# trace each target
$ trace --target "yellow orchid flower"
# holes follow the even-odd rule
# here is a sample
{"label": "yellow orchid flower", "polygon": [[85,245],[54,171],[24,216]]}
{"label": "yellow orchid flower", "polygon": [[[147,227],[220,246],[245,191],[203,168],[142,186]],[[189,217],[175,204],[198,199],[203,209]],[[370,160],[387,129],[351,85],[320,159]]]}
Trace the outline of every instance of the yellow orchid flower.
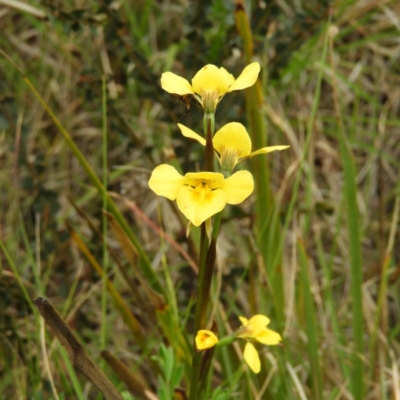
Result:
{"label": "yellow orchid flower", "polygon": [[[247,158],[260,154],[266,154],[274,151],[278,151],[286,149],[290,147],[285,145],[279,146],[270,146],[262,148],[253,152],[251,151],[252,143],[249,135],[245,127],[240,123],[232,122],[225,125],[219,130],[216,133],[213,138],[213,147],[219,154],[219,159],[222,169],[232,171],[236,164]],[[205,146],[206,142],[205,138],[196,133],[184,125],[178,123],[178,126],[182,132],[183,136],[197,140],[200,143]]]}
{"label": "yellow orchid flower", "polygon": [[[276,345],[280,343],[282,339],[279,333],[269,329],[267,327],[271,319],[263,315],[259,314],[254,316],[249,320],[243,317],[238,317],[242,323],[242,327],[238,331],[237,337],[249,340],[255,340],[266,345]],[[254,373],[259,373],[261,368],[261,364],[258,352],[253,344],[249,341],[245,344],[244,355],[244,359]]]}
{"label": "yellow orchid flower", "polygon": [[206,330],[199,330],[195,338],[196,347],[197,351],[201,351],[214,347],[218,342],[218,338],[212,331]]}
{"label": "yellow orchid flower", "polygon": [[162,164],[154,169],[148,184],[151,189],[158,195],[165,197],[171,200],[176,200],[179,209],[194,226],[198,226],[208,219],[212,216],[223,210],[226,204],[239,204],[245,200],[253,191],[254,187],[254,181],[250,172],[246,171],[239,171],[235,173],[227,179],[220,173],[210,172],[188,173],[183,176],[173,167],[166,164]]}
{"label": "yellow orchid flower", "polygon": [[162,74],[161,81],[162,88],[168,92],[174,94],[181,96],[190,94],[195,96],[206,112],[214,113],[218,103],[226,93],[247,88],[253,85],[256,81],[260,70],[260,66],[258,62],[254,62],[245,68],[237,79],[224,68],[219,68],[211,64],[206,65],[200,70],[196,74],[193,78],[191,84],[185,79],[171,72],[166,72]]}

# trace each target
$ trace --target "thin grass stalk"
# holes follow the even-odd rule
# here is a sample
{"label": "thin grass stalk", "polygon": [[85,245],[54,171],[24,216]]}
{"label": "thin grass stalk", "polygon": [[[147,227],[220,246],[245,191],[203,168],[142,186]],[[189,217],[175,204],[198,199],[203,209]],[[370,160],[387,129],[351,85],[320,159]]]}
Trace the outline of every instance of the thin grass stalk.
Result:
{"label": "thin grass stalk", "polygon": [[371,337],[369,349],[370,349],[370,355],[371,363],[373,367],[370,372],[370,378],[374,372],[373,370],[376,366],[377,360],[377,341],[378,333],[379,329],[382,329],[382,333],[385,334],[384,315],[386,311],[385,302],[387,293],[388,273],[389,266],[391,262],[390,254],[386,254],[386,255],[382,262],[382,266],[378,296],[377,309],[375,318],[373,331]]}
{"label": "thin grass stalk", "polygon": [[45,321],[44,319],[40,319],[39,325],[40,337],[40,343],[42,352],[43,368],[49,382],[51,388],[52,394],[55,400],[60,400],[57,389],[55,385],[53,375],[51,369],[48,355],[46,347]]}
{"label": "thin grass stalk", "polygon": [[39,293],[43,293],[43,287],[41,279],[40,274],[37,274],[36,261],[34,254],[33,254],[30,241],[29,241],[25,225],[23,217],[22,212],[20,209],[18,213],[19,226],[21,231],[22,237],[28,257],[30,260],[32,267],[32,273],[34,277],[35,281],[35,285]]}
{"label": "thin grass stalk", "polygon": [[[102,239],[103,272],[104,270],[101,297],[101,320],[100,343],[100,348],[102,349],[106,348],[107,320],[106,316],[107,312],[107,276],[108,262],[107,239],[107,218],[104,212],[102,215]],[[102,168],[103,172],[102,176],[103,180],[103,188],[107,188],[108,184],[108,176],[107,153],[108,149],[107,142],[107,105],[106,82],[106,78],[104,74],[102,77],[102,118],[103,122],[102,131],[102,161],[103,163]],[[106,189],[102,191],[102,197],[103,209],[107,211],[108,198]]]}
{"label": "thin grass stalk", "polygon": [[[23,295],[30,309],[35,316],[38,317],[38,314],[33,305],[29,294],[23,283],[16,266],[7,249],[0,237],[0,247],[15,276],[15,277]],[[36,321],[38,324],[38,319]]]}
{"label": "thin grass stalk", "polygon": [[[346,358],[343,350],[346,344],[341,330],[340,329],[336,313],[336,308],[332,289],[330,285],[332,281],[332,275],[331,273],[333,264],[333,260],[337,247],[337,238],[339,230],[337,226],[334,238],[334,243],[330,252],[330,256],[328,262],[325,258],[320,237],[317,237],[316,242],[316,248],[319,262],[323,271],[324,281],[324,302],[326,305],[331,321],[333,333],[338,345],[336,350],[337,352],[338,361],[342,374],[344,378],[343,381],[348,381],[350,378],[349,370],[345,360]],[[341,219],[340,214],[337,220],[339,226]]]}
{"label": "thin grass stalk", "polygon": [[[376,316],[373,331],[371,338],[369,350],[370,358],[373,362],[373,367],[370,372],[369,378],[372,379],[377,358],[376,355],[378,349],[377,346],[377,341],[379,328],[381,328],[383,334],[387,335],[387,318],[384,317],[387,309],[387,303],[388,271],[391,260],[391,256],[390,255],[393,249],[394,242],[398,223],[400,207],[400,195],[398,194],[396,198],[389,238],[382,265],[378,295],[378,299]],[[379,354],[379,359],[383,358],[383,354]],[[383,349],[379,348],[380,352],[383,352]],[[396,190],[399,191],[399,185]]]}
{"label": "thin grass stalk", "polygon": [[58,350],[61,360],[68,372],[69,377],[73,388],[75,392],[75,395],[78,400],[82,400],[85,399],[81,385],[76,372],[73,367],[70,359],[64,347],[59,345]]}
{"label": "thin grass stalk", "polygon": [[329,43],[330,63],[332,71],[332,84],[331,84],[338,128],[338,134],[341,157],[343,163],[344,183],[344,193],[346,201],[347,215],[347,223],[350,245],[350,264],[352,311],[352,326],[354,346],[352,360],[352,373],[350,385],[350,390],[355,400],[362,400],[364,395],[364,367],[362,356],[364,354],[363,321],[362,294],[362,263],[359,212],[357,201],[356,175],[352,152],[351,151],[345,135],[345,129],[342,117],[337,89],[335,62],[334,59],[334,47],[333,43],[336,29],[332,26],[329,30]]}
{"label": "thin grass stalk", "polygon": [[[174,289],[174,285],[169,268],[168,267],[168,262],[166,256],[166,251],[167,251],[163,235],[162,236],[161,231],[159,237],[160,243],[160,247],[162,251],[161,263],[162,265],[166,287],[167,303],[171,311],[171,314],[178,318],[178,310],[177,297]],[[161,222],[161,212],[160,208],[157,209],[158,218]]]}
{"label": "thin grass stalk", "polygon": [[301,280],[304,298],[305,313],[308,351],[311,369],[311,375],[313,399],[318,400],[322,400],[322,377],[318,353],[318,337],[317,318],[311,290],[311,284],[309,274],[309,268],[307,256],[303,241],[299,238],[297,243],[299,251],[299,258],[301,270]]}
{"label": "thin grass stalk", "polygon": [[35,232],[35,260],[32,266],[35,284],[36,288],[40,293],[43,292],[43,283],[41,277],[41,256],[40,225],[41,220],[40,216],[40,212],[35,212],[34,216],[35,226],[34,230]]}

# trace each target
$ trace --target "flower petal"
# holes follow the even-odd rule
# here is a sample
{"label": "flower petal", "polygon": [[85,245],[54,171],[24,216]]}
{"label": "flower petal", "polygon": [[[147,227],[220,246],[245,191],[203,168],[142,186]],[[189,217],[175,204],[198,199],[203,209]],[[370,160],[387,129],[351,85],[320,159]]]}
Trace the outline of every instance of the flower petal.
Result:
{"label": "flower petal", "polygon": [[239,204],[245,200],[252,193],[254,189],[254,182],[252,174],[248,171],[243,170],[236,172],[231,176],[229,178],[225,179],[223,189],[227,195],[227,204]]}
{"label": "flower petal", "polygon": [[195,92],[201,95],[203,92],[212,91],[218,93],[218,96],[225,94],[230,86],[235,82],[234,77],[230,74],[223,68],[217,69],[219,68],[209,63],[196,73],[192,80],[192,85]]}
{"label": "flower petal", "polygon": [[183,125],[178,123],[179,124],[177,124],[180,129],[183,136],[197,140],[198,142],[204,146],[206,145],[206,141],[205,138],[199,135],[195,132]]}
{"label": "flower petal", "polygon": [[198,172],[196,173],[186,173],[185,175],[185,179],[189,185],[193,186],[197,186],[201,181],[208,182],[213,189],[219,189],[223,187],[224,178],[223,174],[215,172]]}
{"label": "flower petal", "polygon": [[254,62],[246,67],[242,72],[241,74],[229,88],[228,92],[230,92],[236,90],[241,90],[249,87],[253,85],[256,81],[258,77],[260,70],[260,66],[258,62]]}
{"label": "flower petal", "polygon": [[235,79],[233,75],[228,72],[225,68],[221,67],[219,68],[221,82],[223,82],[223,87],[225,87],[226,85],[227,89],[223,91],[225,94],[228,89],[235,81]]}
{"label": "flower petal", "polygon": [[248,319],[244,317],[240,316],[238,317],[244,327],[247,326],[248,322]]}
{"label": "flower petal", "polygon": [[269,318],[263,315],[259,314],[250,318],[247,328],[250,332],[248,336],[250,337],[257,338],[263,332],[267,329],[266,327],[269,323],[270,322]]}
{"label": "flower petal", "polygon": [[162,74],[161,81],[161,85],[164,90],[170,93],[180,95],[194,94],[194,90],[190,84],[187,80],[171,72],[166,72]]}
{"label": "flower petal", "polygon": [[247,342],[244,349],[244,358],[249,367],[250,367],[255,374],[259,373],[261,369],[261,364],[259,356],[257,351],[253,344],[249,342]]}
{"label": "flower petal", "polygon": [[266,154],[275,151],[280,151],[288,148],[291,147],[286,145],[282,145],[280,146],[271,146],[262,148],[250,154],[250,157],[252,157],[259,154]]}
{"label": "flower petal", "polygon": [[256,340],[261,343],[267,345],[275,345],[279,344],[282,340],[280,334],[272,330],[266,328],[256,336],[255,337]]}
{"label": "flower petal", "polygon": [[251,147],[252,145],[251,140],[247,132],[245,127],[241,124],[236,122],[232,122],[225,125],[214,135],[213,140],[213,145],[215,150],[221,154],[224,149],[231,149],[236,151],[239,159],[241,158],[249,156],[251,152]]}
{"label": "flower petal", "polygon": [[256,330],[263,329],[270,323],[270,319],[267,317],[261,314],[258,314],[250,318],[248,325],[249,328],[253,330]]}
{"label": "flower petal", "polygon": [[148,183],[150,189],[154,191],[157,195],[165,197],[171,200],[175,200],[177,196],[179,189],[183,186],[184,178],[175,168],[171,166],[166,164],[162,164],[157,167],[153,170],[152,174]]}
{"label": "flower petal", "polygon": [[212,190],[207,197],[203,198],[190,186],[184,186],[179,189],[177,196],[177,204],[179,209],[194,226],[198,226],[206,220],[220,211],[225,207],[227,197],[226,192],[220,189]]}
{"label": "flower petal", "polygon": [[214,346],[218,343],[218,338],[212,331],[206,330],[199,330],[195,338],[196,348],[199,351],[205,350]]}

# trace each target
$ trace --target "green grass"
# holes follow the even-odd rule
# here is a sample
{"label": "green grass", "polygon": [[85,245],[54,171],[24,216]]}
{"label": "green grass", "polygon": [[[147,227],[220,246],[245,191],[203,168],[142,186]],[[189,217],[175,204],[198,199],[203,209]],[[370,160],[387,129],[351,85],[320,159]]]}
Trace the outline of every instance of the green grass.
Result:
{"label": "green grass", "polygon": [[[229,207],[223,212],[218,243],[217,266],[211,290],[214,316],[220,336],[232,333],[240,324],[237,317],[264,313],[271,318],[270,328],[283,334],[283,346],[259,346],[263,366],[260,375],[253,375],[242,361],[244,340],[216,350],[212,375],[207,381],[208,399],[395,399],[399,396],[400,314],[399,191],[400,144],[399,93],[400,73],[397,50],[399,5],[394,0],[378,6],[359,1],[337,1],[332,9],[322,2],[315,8],[304,2],[268,3],[261,10],[256,2],[245,3],[246,14],[237,17],[232,3],[216,0],[210,3],[196,2],[127,1],[109,6],[72,0],[55,6],[33,1],[29,3],[49,16],[45,19],[17,8],[4,8],[0,18],[0,72],[0,391],[3,399],[38,398],[79,398],[100,398],[98,392],[74,367],[63,347],[46,327],[43,344],[42,320],[31,300],[45,296],[67,321],[96,362],[126,398],[144,399],[142,377],[153,393],[169,393],[178,377],[183,388],[189,384],[196,276],[182,252],[197,262],[200,232],[196,227],[186,240],[186,221],[173,202],[155,196],[146,185],[153,168],[167,162],[186,172],[202,168],[202,149],[180,136],[177,121],[200,133],[202,125],[202,109],[192,102],[190,113],[177,99],[161,90],[160,73],[171,70],[189,80],[206,63],[223,66],[236,77],[249,61],[261,61],[261,81],[251,89],[228,94],[217,107],[216,129],[228,122],[239,121],[251,132],[254,150],[265,145],[291,145],[291,149],[256,158],[239,168],[251,169],[256,181],[256,193],[242,205]],[[129,367],[139,381],[130,396],[124,382],[100,356],[105,348]],[[164,237],[142,218],[143,214],[166,233]],[[330,41],[331,23],[338,27],[338,35]]]}

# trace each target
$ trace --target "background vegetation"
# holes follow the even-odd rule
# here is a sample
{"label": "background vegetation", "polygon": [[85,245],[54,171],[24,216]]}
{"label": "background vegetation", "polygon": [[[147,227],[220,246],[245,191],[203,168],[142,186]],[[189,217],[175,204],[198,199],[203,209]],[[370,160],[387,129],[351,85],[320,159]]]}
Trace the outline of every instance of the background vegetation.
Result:
{"label": "background vegetation", "polygon": [[[292,146],[288,151],[271,154],[258,165],[250,165],[259,187],[250,202],[225,210],[219,243],[218,268],[213,291],[215,297],[222,287],[221,302],[212,308],[221,335],[239,326],[238,315],[266,314],[271,317],[271,328],[282,333],[283,347],[263,348],[263,370],[257,377],[242,366],[240,347],[217,351],[209,398],[270,399],[400,399],[400,247],[398,242],[400,133],[400,2],[393,0],[339,0],[335,2],[306,0],[250,1],[244,3],[252,34],[241,26],[237,15],[241,5],[228,0],[204,1],[30,1],[30,6],[14,1],[0,1],[0,47],[5,54],[0,59],[0,394],[1,399],[99,398],[98,391],[73,369],[65,351],[46,329],[31,300],[39,296],[47,297],[76,333],[88,351],[126,398],[145,398],[145,388],[168,400],[175,385],[180,385],[185,363],[174,337],[190,338],[196,277],[192,260],[196,260],[196,229],[188,246],[185,236],[186,223],[172,203],[155,197],[146,184],[153,168],[164,161],[188,171],[203,165],[198,145],[182,138],[176,125],[179,121],[201,133],[202,111],[193,101],[189,111],[179,99],[162,91],[159,80],[163,71],[172,71],[189,79],[206,63],[223,66],[237,77],[250,57],[262,65],[260,93],[255,104],[253,91],[232,93],[217,106],[217,129],[227,122],[238,121],[253,129],[261,142]],[[53,120],[13,63],[26,75],[106,187],[144,253],[127,257],[126,238],[108,229],[102,209],[111,208]],[[145,269],[151,264],[170,306],[180,318],[160,329],[141,294],[134,268]],[[140,381],[131,391],[100,355],[104,348],[124,362]],[[248,110],[255,105],[265,128],[256,132]],[[113,286],[107,293],[103,274],[108,276]],[[101,236],[107,236],[108,250]]]}

